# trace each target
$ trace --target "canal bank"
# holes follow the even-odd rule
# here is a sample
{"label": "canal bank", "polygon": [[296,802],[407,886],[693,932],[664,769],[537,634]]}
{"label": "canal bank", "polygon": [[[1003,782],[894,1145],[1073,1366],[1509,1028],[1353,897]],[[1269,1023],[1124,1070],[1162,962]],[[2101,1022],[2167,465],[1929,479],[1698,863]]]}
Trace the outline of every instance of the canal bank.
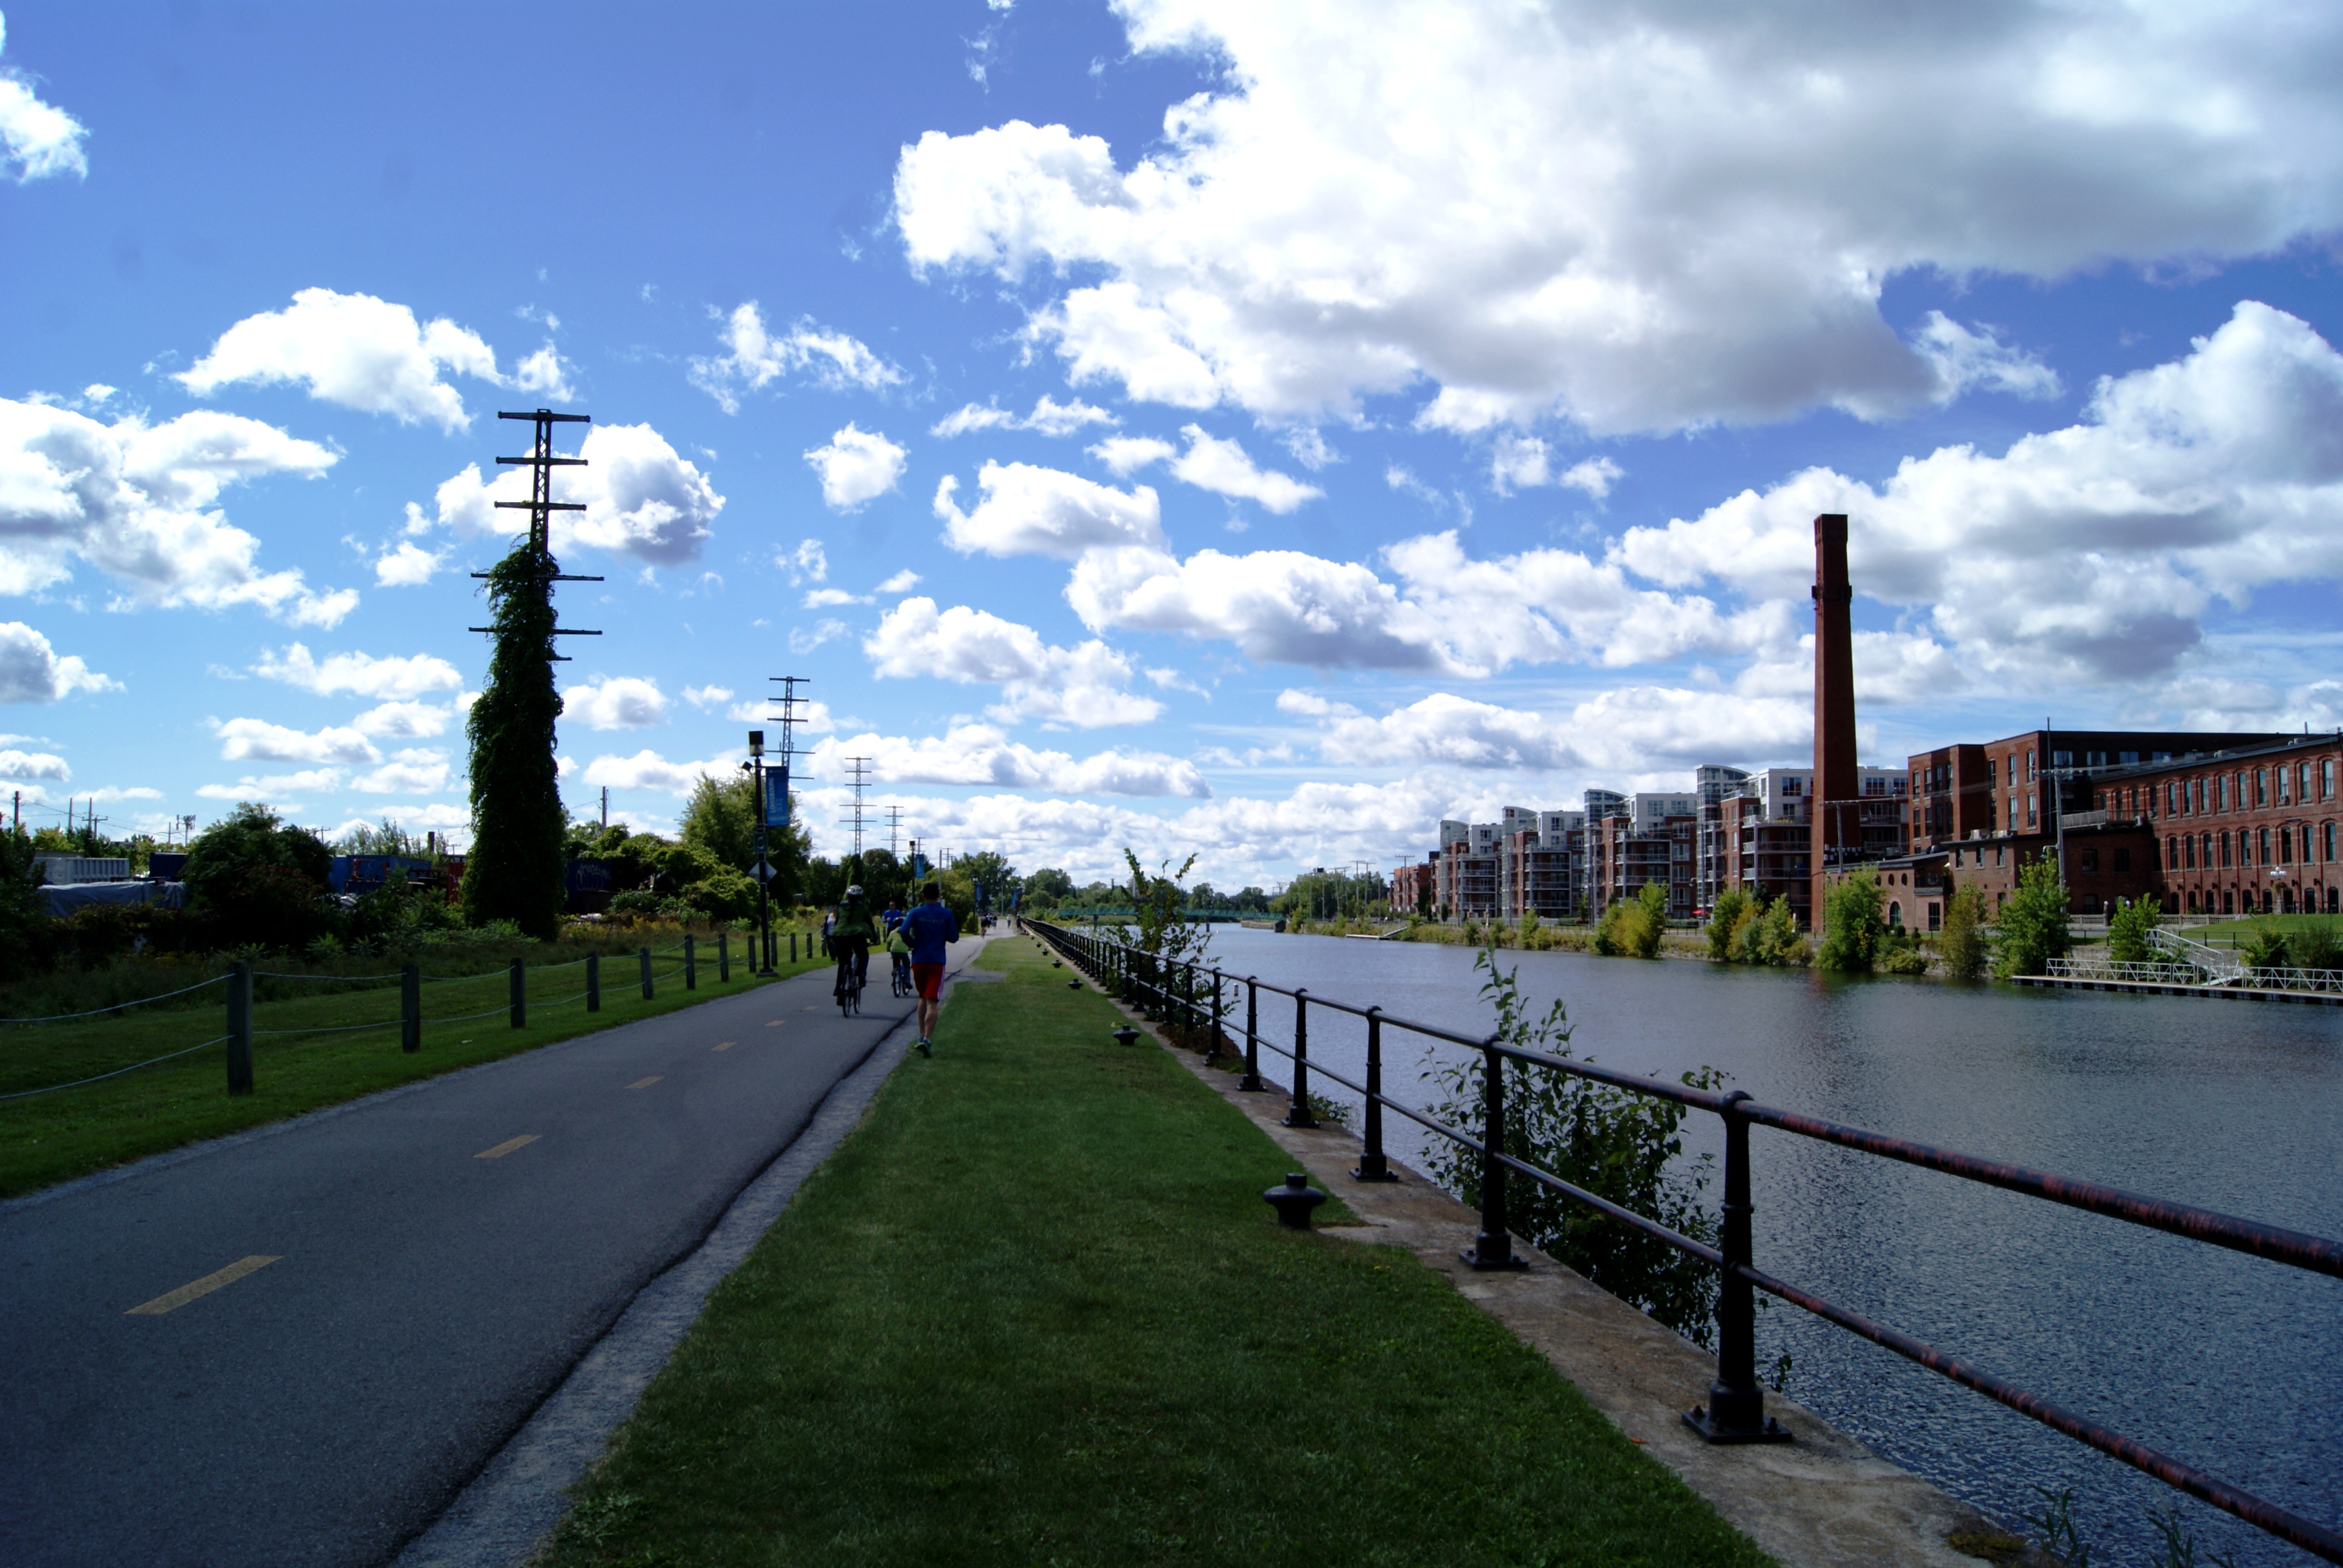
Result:
{"label": "canal bank", "polygon": [[[1640,1074],[1714,1064],[1764,1102],[2317,1233],[2333,1234],[2343,1148],[2331,1110],[2343,1093],[2343,1031],[2330,1009],[2208,1009],[2193,1000],[1613,960],[1506,952],[1534,1010],[1567,999],[1579,1055]],[[2334,1282],[1950,1179],[1760,1131],[1753,1141],[1757,1264],[2230,1479],[2309,1518],[2333,1523],[2342,1492],[2324,1414],[2343,1388]],[[2039,1510],[2036,1486],[2067,1489],[2100,1560],[2160,1562],[2148,1511],[2175,1505],[2205,1548],[2276,1568],[2301,1554],[1944,1380],[1792,1309],[1760,1314],[1760,1365],[1791,1353],[1790,1393],[1880,1452],[2001,1519]],[[1224,970],[1476,1034],[1490,1024],[1469,950],[1218,932],[1212,953]],[[1355,1078],[1363,1070],[1363,1033],[1330,1012],[1312,1019],[1312,1058]],[[1425,1106],[1434,1054],[1410,1055],[1387,1033],[1386,1090]],[[1419,1161],[1422,1149],[1396,1117],[1388,1121],[1394,1155]],[[1713,1118],[1686,1123],[1688,1152],[1712,1151]],[[1263,1014],[1263,1032],[1290,1033],[1290,1006]]]}
{"label": "canal bank", "polygon": [[954,995],[931,1059],[908,1059],[859,1128],[723,1286],[588,1482],[545,1561],[558,1567],[622,1563],[1128,1563],[1758,1565],[1769,1560],[1508,1332],[1402,1251],[1279,1230],[1259,1193],[1291,1168],[1286,1154],[1160,1050],[1114,1040],[1118,1012],[1022,942],[995,943],[984,960],[1008,978]]}

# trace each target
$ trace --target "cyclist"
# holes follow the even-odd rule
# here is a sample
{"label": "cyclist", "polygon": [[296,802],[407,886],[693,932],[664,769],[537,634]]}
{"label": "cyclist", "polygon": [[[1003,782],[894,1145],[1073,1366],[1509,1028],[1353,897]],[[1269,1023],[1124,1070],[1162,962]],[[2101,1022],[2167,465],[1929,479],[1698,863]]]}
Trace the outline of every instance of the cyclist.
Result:
{"label": "cyclist", "polygon": [[836,919],[830,933],[831,950],[838,959],[838,976],[835,985],[835,996],[844,1011],[859,1010],[859,996],[866,981],[870,944],[879,934],[861,886],[850,885],[836,910]]}
{"label": "cyclist", "polygon": [[890,995],[900,999],[913,994],[913,980],[910,970],[910,950],[908,940],[901,927],[901,911],[892,911],[893,918],[887,920],[888,932],[885,946],[891,961]]}
{"label": "cyclist", "polygon": [[960,921],[943,903],[940,880],[930,879],[922,890],[923,901],[907,915],[901,930],[911,949],[911,970],[920,1000],[918,1005],[920,1035],[915,1044],[923,1056],[932,1056],[932,1037],[940,1010],[940,987],[946,959],[946,944],[957,940]]}

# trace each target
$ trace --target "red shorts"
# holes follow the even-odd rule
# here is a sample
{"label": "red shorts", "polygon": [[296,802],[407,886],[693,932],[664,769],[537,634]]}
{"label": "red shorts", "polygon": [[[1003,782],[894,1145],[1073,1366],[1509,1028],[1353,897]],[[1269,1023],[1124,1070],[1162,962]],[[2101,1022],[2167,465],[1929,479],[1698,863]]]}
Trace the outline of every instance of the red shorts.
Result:
{"label": "red shorts", "polygon": [[940,964],[914,964],[910,967],[920,999],[930,1000],[937,1000],[945,966]]}

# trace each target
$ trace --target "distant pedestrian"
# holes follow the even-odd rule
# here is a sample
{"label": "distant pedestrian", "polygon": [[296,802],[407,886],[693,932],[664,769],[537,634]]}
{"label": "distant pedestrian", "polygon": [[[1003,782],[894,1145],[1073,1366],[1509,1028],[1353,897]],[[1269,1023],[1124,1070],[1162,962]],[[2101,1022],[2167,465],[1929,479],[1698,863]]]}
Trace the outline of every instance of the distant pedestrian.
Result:
{"label": "distant pedestrian", "polygon": [[822,952],[825,959],[834,958],[831,946],[832,934],[835,925],[834,912],[826,910],[823,917],[820,937]]}
{"label": "distant pedestrian", "polygon": [[959,919],[944,905],[940,881],[931,879],[922,889],[922,902],[906,914],[901,930],[911,949],[911,970],[918,1000],[919,1039],[916,1043],[923,1056],[932,1056],[932,1039],[940,1011],[940,987],[947,958],[946,944],[956,941],[960,930]]}

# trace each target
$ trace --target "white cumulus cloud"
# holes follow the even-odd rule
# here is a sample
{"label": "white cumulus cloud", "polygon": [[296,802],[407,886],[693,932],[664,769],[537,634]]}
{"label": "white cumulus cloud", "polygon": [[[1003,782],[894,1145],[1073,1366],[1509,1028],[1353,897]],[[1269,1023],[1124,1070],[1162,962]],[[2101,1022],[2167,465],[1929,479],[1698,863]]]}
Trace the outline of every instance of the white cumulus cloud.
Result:
{"label": "white cumulus cloud", "polygon": [[1078,381],[1118,381],[1131,397],[1196,408],[1226,402],[1276,418],[1351,408],[1362,396],[1433,387],[1427,423],[1464,431],[1552,413],[1597,434],[1783,417],[1822,405],[1875,417],[1983,386],[2030,395],[2045,384],[2021,351],[1971,326],[1959,344],[1936,327],[1884,320],[1881,290],[1900,271],[2056,277],[2100,265],[2255,256],[2343,226],[2343,102],[2321,68],[2343,45],[2343,12],[2318,5],[2246,15],[2160,0],[2124,7],[1748,8],[1564,0],[1547,5],[1146,0],[1121,10],[1133,50],[1209,59],[1213,85],[1166,110],[1161,141],[1120,166],[1104,139],[1017,120],[959,136],[929,131],[897,163],[895,217],[912,266],[1060,278],[1030,323]]}
{"label": "white cumulus cloud", "polygon": [[850,738],[828,737],[814,747],[807,770],[815,779],[847,778],[847,758],[870,758],[875,778],[881,782],[985,786],[1150,797],[1160,796],[1210,797],[1211,789],[1192,762],[1159,753],[1114,749],[1079,759],[1061,751],[1038,749],[1011,740],[1001,730],[983,724],[957,725],[941,737],[888,737],[872,732]]}
{"label": "white cumulus cloud", "polygon": [[1040,397],[1031,415],[1021,417],[995,405],[969,403],[930,427],[930,435],[946,438],[979,430],[997,428],[1032,431],[1048,437],[1069,436],[1091,424],[1115,425],[1121,421],[1108,410],[1076,399],[1061,405],[1046,394]]}
{"label": "white cumulus cloud", "polygon": [[461,676],[450,662],[431,654],[378,657],[358,651],[333,654],[319,661],[304,644],[296,641],[280,653],[266,652],[254,667],[254,673],[321,695],[352,694],[372,699],[407,700],[427,692],[460,690]]}
{"label": "white cumulus cloud", "polygon": [[348,765],[378,763],[381,755],[365,735],[351,727],[328,727],[315,732],[303,731],[254,719],[238,718],[213,724],[222,741],[221,758],[230,760],[256,760]]}
{"label": "white cumulus cloud", "polygon": [[437,793],[447,788],[451,776],[447,752],[426,749],[401,749],[392,759],[369,771],[352,777],[349,788],[367,793]]}
{"label": "white cumulus cloud", "polygon": [[[554,499],[585,505],[586,511],[553,513],[553,544],[558,552],[580,545],[635,558],[655,566],[677,566],[698,558],[726,501],[697,466],[683,457],[651,426],[596,425],[581,442],[578,454],[588,466],[558,469]],[[437,523],[476,535],[514,535],[527,528],[527,513],[497,508],[495,502],[529,499],[528,477],[523,469],[508,469],[488,481],[475,463],[440,485],[436,494]]]}
{"label": "white cumulus cloud", "polygon": [[1142,485],[1127,493],[1060,470],[1021,463],[986,462],[977,480],[982,497],[972,512],[963,512],[955,500],[959,480],[949,474],[940,482],[933,503],[935,516],[946,524],[945,542],[962,554],[1075,556],[1100,546],[1134,545],[1161,547],[1162,537],[1157,492]]}
{"label": "white cumulus cloud", "polygon": [[1819,467],[1720,502],[1695,518],[1627,530],[1614,551],[1618,564],[1664,586],[1690,587],[1724,574],[1749,593],[1803,598],[1813,570],[1812,518],[1825,511],[1850,515],[1850,568],[1861,593],[1926,614],[1936,638],[1966,665],[2023,686],[2135,679],[2169,671],[2205,639],[2204,619],[2217,600],[2240,606],[2261,585],[2343,577],[2343,357],[2300,319],[2249,300],[2182,358],[2101,382],[2081,424],[2021,438],[1997,457],[1965,445],[1904,460],[1879,487]]}
{"label": "white cumulus cloud", "polygon": [[932,598],[906,598],[886,614],[862,647],[880,678],[944,679],[965,684],[998,684],[1002,699],[990,712],[1003,721],[1021,718],[1082,728],[1146,723],[1161,715],[1164,704],[1129,691],[1134,672],[1129,659],[1096,639],[1069,648],[1047,644],[1033,628],[961,605],[940,611]]}
{"label": "white cumulus cloud", "polygon": [[819,474],[824,502],[834,510],[852,511],[895,487],[906,467],[907,450],[876,431],[863,432],[851,421],[835,433],[830,444],[805,451],[804,458]]}
{"label": "white cumulus cloud", "polygon": [[801,371],[820,386],[835,390],[854,387],[871,392],[902,382],[903,373],[853,337],[801,317],[785,336],[775,337],[769,331],[757,301],[749,301],[725,317],[719,335],[727,353],[691,360],[690,380],[714,397],[727,414],[738,412],[742,393],[759,390],[784,374]]}
{"label": "white cumulus cloud", "polygon": [[12,748],[0,749],[0,779],[14,782],[43,780],[62,783],[71,781],[71,769],[65,760],[53,753],[28,752]]}
{"label": "white cumulus cloud", "polygon": [[500,384],[493,352],[478,334],[442,317],[420,324],[411,307],[363,294],[345,295],[317,286],[298,291],[286,310],[256,314],[231,326],[196,365],[175,377],[200,397],[235,382],[299,382],[316,397],[367,412],[390,414],[402,423],[432,422],[449,431],[468,427],[470,419],[457,391],[440,377],[444,370]]}
{"label": "white cumulus cloud", "polygon": [[9,540],[0,558],[0,593],[30,595],[70,579],[76,562],[88,562],[125,587],[129,601],[158,608],[255,606],[291,624],[333,626],[356,608],[354,590],[312,591],[297,569],[261,570],[258,538],[227,522],[216,503],[226,486],[274,475],[320,477],[338,460],[333,452],[258,421],[208,410],[195,411],[151,427],[134,417],[107,425],[66,409],[0,398],[0,535]]}
{"label": "white cumulus cloud", "polygon": [[[28,79],[14,66],[0,66],[0,147],[5,147],[0,167],[12,168],[17,183],[69,173],[85,177],[88,166],[82,144],[89,133],[72,115],[42,100]],[[0,18],[0,48],[5,48],[5,18]]]}
{"label": "white cumulus cloud", "polygon": [[423,702],[394,700],[383,702],[357,716],[352,722],[355,729],[368,736],[405,739],[434,737],[445,731],[452,717],[451,709]]}
{"label": "white cumulus cloud", "polygon": [[655,682],[639,678],[612,677],[568,687],[562,691],[563,719],[581,722],[597,730],[649,727],[666,723],[668,717],[667,699]]}
{"label": "white cumulus cloud", "polygon": [[119,682],[89,669],[81,656],[57,656],[46,637],[23,622],[0,622],[0,703],[50,703],[76,692],[96,692],[122,689]]}
{"label": "white cumulus cloud", "polygon": [[608,753],[593,759],[584,769],[583,782],[589,787],[656,790],[676,795],[689,794],[703,777],[727,781],[739,774],[739,759],[673,762],[647,749],[628,758]]}

